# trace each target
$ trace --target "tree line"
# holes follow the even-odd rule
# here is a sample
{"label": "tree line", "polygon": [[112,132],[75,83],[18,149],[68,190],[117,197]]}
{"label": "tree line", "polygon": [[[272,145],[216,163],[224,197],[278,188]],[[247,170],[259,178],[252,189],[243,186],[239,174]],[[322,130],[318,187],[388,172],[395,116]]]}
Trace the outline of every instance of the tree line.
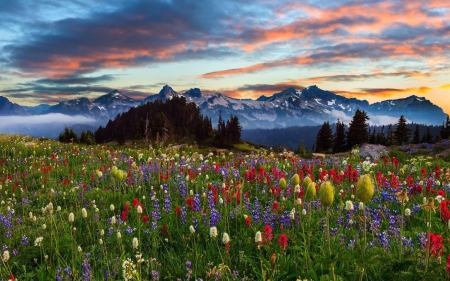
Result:
{"label": "tree line", "polygon": [[221,114],[218,123],[217,130],[214,130],[210,118],[202,115],[199,108],[195,103],[187,102],[185,98],[181,96],[175,96],[166,101],[158,100],[151,102],[132,108],[128,111],[117,115],[114,120],[109,120],[105,127],[101,126],[93,133],[90,131],[82,131],[80,139],[73,129],[65,128],[64,132],[60,133],[59,140],[66,143],[85,143],[87,144],[104,143],[112,141],[116,141],[121,145],[130,140],[142,140],[146,143],[151,142],[164,143],[170,141],[179,142],[184,140],[188,141],[195,140],[198,144],[212,145],[218,147],[228,147],[240,141],[242,129],[239,120],[237,116],[231,116],[229,120],[223,120]]}
{"label": "tree line", "polygon": [[325,122],[319,130],[316,136],[312,151],[317,152],[331,152],[335,153],[347,151],[353,147],[361,145],[365,143],[378,144],[387,146],[396,145],[401,145],[411,143],[415,144],[424,143],[434,143],[444,139],[450,138],[450,120],[448,114],[446,119],[435,138],[434,138],[428,125],[425,132],[421,132],[419,124],[416,124],[413,133],[403,114],[399,119],[396,125],[388,124],[386,132],[384,124],[377,132],[376,127],[371,128],[367,122],[370,119],[367,113],[358,109],[349,125],[347,131],[345,124],[338,119],[334,133],[329,122]]}

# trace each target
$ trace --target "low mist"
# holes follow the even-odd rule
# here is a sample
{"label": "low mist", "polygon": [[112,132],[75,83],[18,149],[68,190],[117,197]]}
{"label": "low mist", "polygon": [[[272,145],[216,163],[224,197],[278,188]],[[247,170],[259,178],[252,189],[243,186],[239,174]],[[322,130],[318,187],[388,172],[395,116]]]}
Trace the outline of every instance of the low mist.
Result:
{"label": "low mist", "polygon": [[0,132],[4,133],[29,135],[36,137],[43,137],[57,139],[60,133],[64,130],[65,126],[73,129],[79,135],[82,130],[90,130],[94,133],[97,128],[101,125],[105,125],[102,122],[95,119],[79,115],[73,116],[57,113],[52,114],[27,116],[0,116]]}

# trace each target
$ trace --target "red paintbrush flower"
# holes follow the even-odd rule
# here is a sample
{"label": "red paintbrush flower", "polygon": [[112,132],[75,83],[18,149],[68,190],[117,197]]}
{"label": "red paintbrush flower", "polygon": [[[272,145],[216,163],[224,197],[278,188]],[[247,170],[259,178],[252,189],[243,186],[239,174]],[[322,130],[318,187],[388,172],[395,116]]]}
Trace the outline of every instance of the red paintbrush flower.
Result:
{"label": "red paintbrush flower", "polygon": [[278,240],[278,244],[282,250],[285,250],[288,246],[288,239],[286,235],[285,234],[281,234]]}

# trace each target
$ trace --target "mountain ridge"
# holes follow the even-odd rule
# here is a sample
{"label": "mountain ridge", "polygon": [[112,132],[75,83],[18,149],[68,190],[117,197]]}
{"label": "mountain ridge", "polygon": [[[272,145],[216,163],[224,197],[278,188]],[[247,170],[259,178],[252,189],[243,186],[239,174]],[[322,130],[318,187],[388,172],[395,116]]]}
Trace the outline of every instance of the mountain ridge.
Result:
{"label": "mountain ridge", "polygon": [[87,98],[80,98],[61,102],[48,108],[42,113],[61,113],[69,115],[83,115],[105,120],[114,119],[117,115],[141,104],[158,100],[166,101],[176,95],[185,97],[187,101],[196,103],[203,114],[211,118],[214,125],[221,113],[225,119],[232,115],[238,116],[243,129],[264,128],[281,128],[293,126],[309,126],[320,125],[327,120],[333,123],[339,119],[348,124],[357,109],[366,111],[374,124],[385,124],[396,123],[400,115],[404,115],[407,120],[411,122],[434,125],[439,125],[447,117],[441,108],[425,98],[414,95],[404,98],[386,100],[371,104],[367,101],[354,98],[349,98],[321,89],[315,85],[310,86],[299,91],[291,87],[270,96],[262,95],[256,99],[238,99],[227,96],[221,93],[205,94],[198,88],[191,88],[182,94],[177,92],[168,85],[164,85],[158,94],[151,95],[142,100],[134,99],[122,93],[118,90],[114,90],[91,101]]}

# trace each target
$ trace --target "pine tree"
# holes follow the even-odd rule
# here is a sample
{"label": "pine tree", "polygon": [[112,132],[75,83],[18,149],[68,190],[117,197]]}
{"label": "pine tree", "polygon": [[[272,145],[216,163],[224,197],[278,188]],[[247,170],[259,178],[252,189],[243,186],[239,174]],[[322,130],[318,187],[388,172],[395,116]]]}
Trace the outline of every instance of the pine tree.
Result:
{"label": "pine tree", "polygon": [[386,145],[389,146],[395,145],[396,143],[395,133],[394,132],[391,123],[388,127],[388,130],[386,138]]}
{"label": "pine tree", "polygon": [[374,127],[370,136],[369,141],[370,144],[375,144],[376,142],[376,137],[375,132],[376,134],[376,128]]}
{"label": "pine tree", "polygon": [[448,114],[445,122],[441,127],[440,134],[443,139],[447,139],[450,138],[450,121],[449,116]]}
{"label": "pine tree", "polygon": [[337,153],[342,152],[346,150],[345,128],[345,126],[343,122],[341,122],[338,118],[338,122],[336,124],[336,130],[334,136],[333,149],[333,153]]}
{"label": "pine tree", "polygon": [[416,124],[416,127],[413,134],[413,144],[419,144],[420,140],[420,129],[418,124]]}
{"label": "pine tree", "polygon": [[368,125],[369,124],[365,122],[370,119],[365,112],[358,109],[349,125],[349,128],[347,134],[347,140],[348,148],[350,148],[356,145],[360,145],[366,143],[369,137],[367,129]]}
{"label": "pine tree", "polygon": [[297,151],[297,153],[298,153],[300,157],[306,157],[309,153],[307,148],[304,142],[304,141],[303,139]]}
{"label": "pine tree", "polygon": [[428,125],[426,134],[425,138],[425,142],[429,144],[435,143],[433,141],[433,137],[431,133],[430,127]]}
{"label": "pine tree", "polygon": [[397,127],[395,131],[395,135],[399,145],[401,145],[409,143],[410,131],[410,130],[406,125],[406,120],[404,116],[402,114],[397,124]]}
{"label": "pine tree", "polygon": [[325,121],[318,133],[316,140],[317,144],[316,148],[316,152],[328,152],[333,146],[333,135],[332,130],[328,121],[326,123]]}

